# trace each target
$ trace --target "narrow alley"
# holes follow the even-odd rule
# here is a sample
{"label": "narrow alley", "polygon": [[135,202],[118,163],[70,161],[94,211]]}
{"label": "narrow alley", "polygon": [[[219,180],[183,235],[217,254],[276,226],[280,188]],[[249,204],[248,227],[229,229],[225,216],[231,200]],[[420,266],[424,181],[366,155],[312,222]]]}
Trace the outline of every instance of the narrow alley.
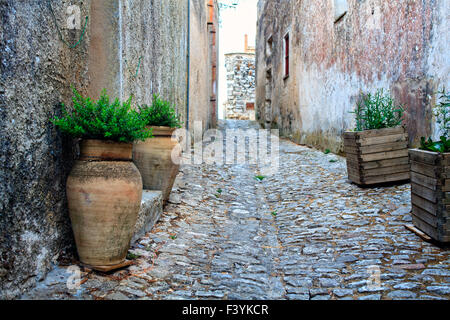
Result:
{"label": "narrow alley", "polygon": [[[259,168],[254,164],[215,165],[183,165],[177,178],[168,204],[163,215],[152,231],[134,245],[131,250],[135,259],[132,267],[109,274],[103,274],[87,269],[82,270],[81,288],[70,290],[67,285],[71,275],[64,266],[57,267],[34,289],[21,298],[28,299],[283,299],[310,300],[347,299],[450,299],[450,262],[448,250],[426,242],[403,227],[411,222],[410,184],[362,189],[347,180],[345,159],[281,139],[278,173],[258,180]],[[258,128],[256,122],[229,120],[218,123],[222,131],[231,127]]]}

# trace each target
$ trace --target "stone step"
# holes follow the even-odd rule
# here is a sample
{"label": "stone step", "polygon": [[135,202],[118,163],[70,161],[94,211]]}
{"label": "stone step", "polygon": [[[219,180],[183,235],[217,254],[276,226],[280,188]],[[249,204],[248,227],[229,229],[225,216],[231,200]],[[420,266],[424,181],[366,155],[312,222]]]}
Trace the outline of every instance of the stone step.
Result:
{"label": "stone step", "polygon": [[153,228],[156,223],[160,217],[163,211],[162,196],[162,192],[155,190],[143,190],[142,198],[141,207],[135,227],[135,231],[131,241],[132,244],[142,237]]}

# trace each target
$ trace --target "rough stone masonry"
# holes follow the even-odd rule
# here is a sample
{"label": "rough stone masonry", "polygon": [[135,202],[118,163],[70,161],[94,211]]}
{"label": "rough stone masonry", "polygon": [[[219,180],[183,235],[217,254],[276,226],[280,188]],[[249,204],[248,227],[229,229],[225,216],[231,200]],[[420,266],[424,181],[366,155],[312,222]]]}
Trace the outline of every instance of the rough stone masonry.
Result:
{"label": "rough stone masonry", "polygon": [[225,61],[227,73],[227,96],[228,98],[225,104],[226,119],[251,120],[255,120],[255,114],[254,104],[255,100],[255,83],[256,79],[255,74],[255,55],[252,53],[231,53],[225,55]]}

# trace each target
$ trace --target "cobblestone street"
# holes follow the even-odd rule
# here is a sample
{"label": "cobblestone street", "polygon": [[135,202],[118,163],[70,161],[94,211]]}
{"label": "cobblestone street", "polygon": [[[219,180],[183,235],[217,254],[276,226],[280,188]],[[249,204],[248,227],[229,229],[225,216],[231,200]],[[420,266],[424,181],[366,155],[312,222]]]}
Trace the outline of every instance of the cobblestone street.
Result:
{"label": "cobblestone street", "polygon": [[[308,300],[347,299],[450,299],[450,260],[448,248],[442,248],[424,241],[403,226],[410,223],[410,184],[361,189],[347,181],[345,158],[295,144],[283,138],[280,142],[279,172],[260,181],[254,177],[261,174],[257,165],[243,164],[217,166],[213,165],[186,165],[182,167],[163,215],[152,231],[134,245],[131,251],[135,256],[135,265],[108,275],[82,269],[81,289],[67,289],[67,282],[71,276],[64,267],[58,267],[35,289],[21,298],[28,299],[285,299]],[[241,121],[229,122],[226,127],[256,127],[252,123]]]}

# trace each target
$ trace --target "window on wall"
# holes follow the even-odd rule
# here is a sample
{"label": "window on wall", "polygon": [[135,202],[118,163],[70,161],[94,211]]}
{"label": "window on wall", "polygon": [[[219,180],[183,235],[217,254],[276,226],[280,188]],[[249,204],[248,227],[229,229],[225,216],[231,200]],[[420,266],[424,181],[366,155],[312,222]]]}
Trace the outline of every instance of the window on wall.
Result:
{"label": "window on wall", "polygon": [[289,40],[289,33],[287,33],[284,37],[284,78],[287,78],[289,75],[290,68],[289,61],[289,53],[290,49]]}

